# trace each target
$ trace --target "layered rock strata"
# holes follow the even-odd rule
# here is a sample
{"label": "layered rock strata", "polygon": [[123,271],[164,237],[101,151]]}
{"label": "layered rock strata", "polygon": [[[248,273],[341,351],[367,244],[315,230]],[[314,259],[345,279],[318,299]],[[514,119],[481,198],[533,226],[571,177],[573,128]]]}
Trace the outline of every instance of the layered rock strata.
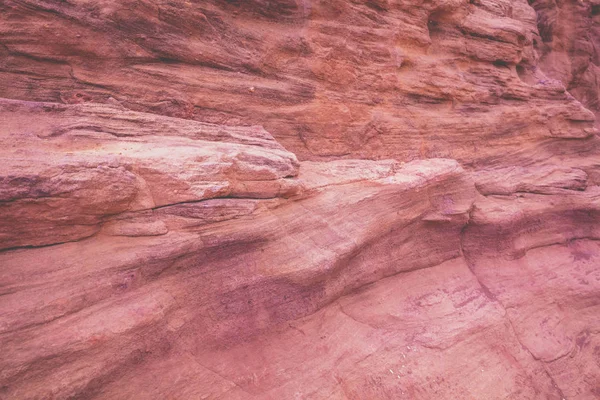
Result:
{"label": "layered rock strata", "polygon": [[0,399],[128,398],[293,399],[594,399],[600,397],[600,248],[600,152],[594,112],[593,89],[582,90],[580,67],[568,69],[559,59],[586,64],[566,45],[581,17],[548,19],[546,9],[583,9],[578,5],[498,0],[446,1],[183,1],[67,2],[6,0],[0,8]]}

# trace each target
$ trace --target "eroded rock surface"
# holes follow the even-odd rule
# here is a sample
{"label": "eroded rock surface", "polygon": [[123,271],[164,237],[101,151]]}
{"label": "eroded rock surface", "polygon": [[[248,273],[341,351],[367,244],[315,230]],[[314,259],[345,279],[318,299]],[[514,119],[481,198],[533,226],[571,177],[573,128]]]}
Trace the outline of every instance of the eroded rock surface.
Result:
{"label": "eroded rock surface", "polygon": [[540,66],[549,77],[561,80],[565,85],[571,94],[597,115],[600,114],[599,84],[600,66],[600,60],[598,50],[600,43],[600,3],[596,1],[578,1],[532,0],[531,5],[538,13],[538,20],[539,36],[535,42],[535,46],[540,54]]}
{"label": "eroded rock surface", "polygon": [[0,399],[297,399],[600,399],[600,144],[595,125],[597,87],[590,84],[595,78],[594,4],[533,2],[531,6],[522,0],[419,1],[75,1],[6,0],[0,3]]}

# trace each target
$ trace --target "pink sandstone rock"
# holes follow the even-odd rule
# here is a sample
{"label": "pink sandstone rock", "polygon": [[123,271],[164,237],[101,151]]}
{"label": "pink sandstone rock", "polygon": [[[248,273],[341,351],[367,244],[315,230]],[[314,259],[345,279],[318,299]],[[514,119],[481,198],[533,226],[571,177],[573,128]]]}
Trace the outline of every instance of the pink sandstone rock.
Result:
{"label": "pink sandstone rock", "polygon": [[600,398],[600,146],[596,117],[598,113],[596,3],[510,0],[414,0],[88,1],[4,0],[0,4],[0,399],[596,399]]}

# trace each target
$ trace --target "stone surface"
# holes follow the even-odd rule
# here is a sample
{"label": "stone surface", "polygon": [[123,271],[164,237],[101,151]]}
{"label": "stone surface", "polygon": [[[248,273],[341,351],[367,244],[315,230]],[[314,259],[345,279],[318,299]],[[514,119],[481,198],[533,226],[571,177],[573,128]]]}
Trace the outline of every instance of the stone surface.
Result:
{"label": "stone surface", "polygon": [[535,0],[530,4],[537,11],[539,34],[534,43],[540,55],[540,66],[548,76],[562,81],[571,94],[597,115],[600,113],[599,89],[600,61],[598,50],[600,42],[600,3],[596,1],[559,1]]}
{"label": "stone surface", "polygon": [[6,1],[0,16],[1,43],[0,92],[9,98],[67,103],[96,102],[116,104],[131,109],[220,124],[264,126],[287,149],[303,160],[331,159],[335,157],[408,160],[439,157],[489,164],[501,152],[508,165],[544,159],[548,156],[538,149],[549,139],[593,136],[594,115],[571,96],[560,81],[546,76],[538,66],[534,40],[538,40],[535,11],[523,0],[453,0],[317,1],[313,0],[227,1],[111,1],[58,3],[44,0]]}
{"label": "stone surface", "polygon": [[507,0],[414,0],[86,1],[4,0],[0,6],[0,399],[600,399],[600,145],[597,126],[596,3]]}
{"label": "stone surface", "polygon": [[134,112],[126,112],[112,106],[102,105],[63,106],[49,103],[28,103],[5,100],[0,102],[0,116],[4,123],[0,130],[0,145],[6,149],[2,155],[0,196],[0,248],[47,245],[88,237],[98,231],[104,220],[116,214],[155,209],[170,205],[227,197],[242,198],[272,198],[291,195],[301,191],[301,184],[292,178],[299,172],[296,156],[282,149],[263,128],[232,129]]}

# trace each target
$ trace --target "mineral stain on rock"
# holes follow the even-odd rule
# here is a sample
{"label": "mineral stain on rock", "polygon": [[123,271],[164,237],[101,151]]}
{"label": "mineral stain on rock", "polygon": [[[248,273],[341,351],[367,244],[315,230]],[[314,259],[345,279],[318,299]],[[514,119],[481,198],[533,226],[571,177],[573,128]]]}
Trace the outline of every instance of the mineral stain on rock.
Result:
{"label": "mineral stain on rock", "polygon": [[509,0],[219,1],[213,0],[57,2],[41,0],[0,1],[0,399],[600,399],[600,140],[598,136],[598,3]]}

